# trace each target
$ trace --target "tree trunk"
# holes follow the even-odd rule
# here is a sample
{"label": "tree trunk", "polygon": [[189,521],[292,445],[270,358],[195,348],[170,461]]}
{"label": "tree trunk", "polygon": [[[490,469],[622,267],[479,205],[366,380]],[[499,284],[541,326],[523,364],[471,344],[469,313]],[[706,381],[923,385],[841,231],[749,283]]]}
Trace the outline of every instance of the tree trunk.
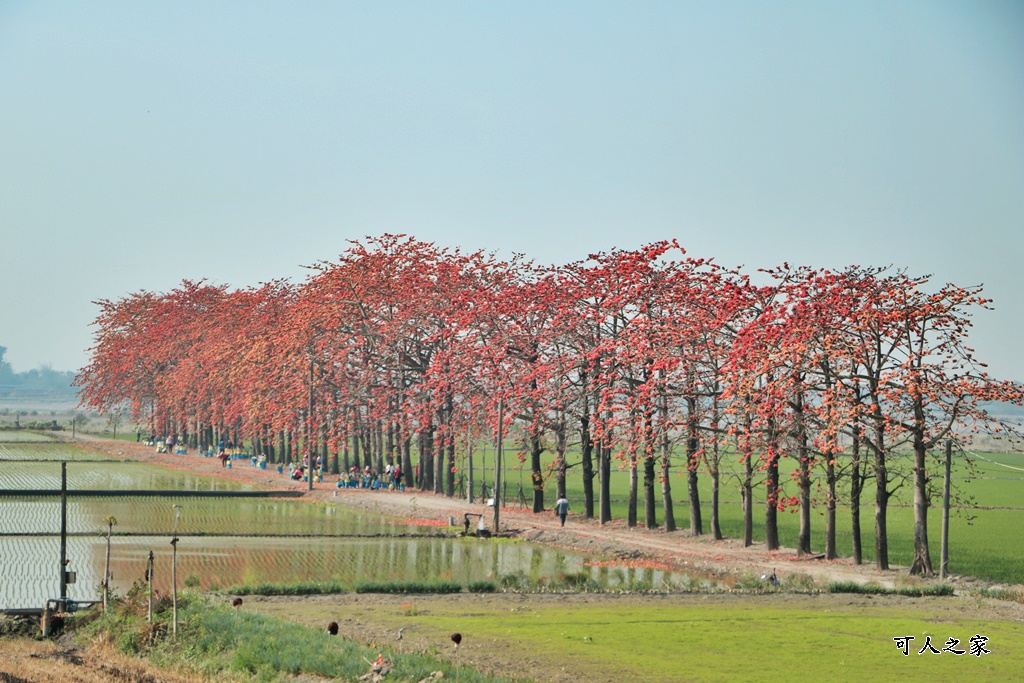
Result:
{"label": "tree trunk", "polygon": [[435,434],[434,439],[435,446],[434,455],[435,472],[434,473],[434,492],[438,494],[445,494],[446,473],[445,475],[446,452],[445,447],[448,436],[448,426],[444,421],[444,415],[441,415],[441,427],[443,431],[439,430],[439,433]]}
{"label": "tree trunk", "polygon": [[342,464],[344,471],[347,473],[351,471],[351,466],[349,443],[349,437],[347,433],[343,435],[342,444],[342,458],[343,456]]}
{"label": "tree trunk", "polygon": [[[805,556],[811,554],[811,513],[810,468],[810,457],[805,443],[798,448],[800,462],[798,470],[798,480],[800,507],[799,512],[800,520],[797,551],[799,556]],[[803,437],[804,442],[807,437]]]}
{"label": "tree trunk", "polygon": [[799,511],[800,520],[797,549],[798,556],[811,555],[811,488],[810,473],[811,459],[804,413],[803,377],[798,372],[795,378],[796,393],[793,402],[797,442],[798,471]]}
{"label": "tree trunk", "polygon": [[[397,426],[393,419],[387,420],[386,439],[386,448],[385,457],[386,463],[393,466],[396,464],[395,453],[395,446]],[[393,405],[394,414],[397,414],[397,405]]]}
{"label": "tree trunk", "polygon": [[720,472],[716,463],[710,470],[712,486],[711,499],[711,521],[712,533],[714,540],[723,540],[723,536],[720,524],[720,511],[719,507],[720,497]]}
{"label": "tree trunk", "polygon": [[639,482],[637,457],[635,449],[629,453],[629,488],[627,512],[627,527],[632,528],[637,526],[638,502],[638,486]]}
{"label": "tree trunk", "polygon": [[765,542],[767,550],[771,551],[778,550],[780,546],[777,517],[778,507],[779,474],[777,453],[771,452],[768,457],[766,473]]}
{"label": "tree trunk", "polygon": [[645,517],[645,525],[647,529],[655,529],[658,525],[656,515],[655,484],[655,457],[653,453],[649,453],[644,460]]}
{"label": "tree trunk", "polygon": [[358,472],[362,472],[362,466],[360,454],[361,450],[360,445],[360,440],[359,436],[360,424],[358,420],[358,414],[354,412],[354,418],[351,432],[352,448],[352,465]]}
{"label": "tree trunk", "polygon": [[927,470],[927,455],[924,440],[924,411],[920,400],[915,400],[915,409],[916,427],[914,437],[914,461],[913,476],[914,498],[914,557],[909,574],[930,576],[933,572],[929,549],[927,522],[928,511],[930,503],[927,490],[928,479]]}
{"label": "tree trunk", "polygon": [[662,395],[661,408],[661,435],[660,439],[661,459],[661,474],[663,509],[665,532],[676,532],[676,526],[671,488],[670,470],[671,464],[671,446],[670,442],[668,420],[667,399]]}
{"label": "tree trunk", "polygon": [[421,447],[419,463],[420,486],[421,490],[426,491],[434,490],[434,436],[433,434],[434,428],[431,422],[421,433]]}
{"label": "tree trunk", "polygon": [[673,532],[677,530],[674,514],[674,508],[671,488],[670,467],[671,466],[669,453],[670,449],[667,446],[667,437],[665,438],[666,443],[662,450],[661,465],[661,476],[662,502],[665,532]]}
{"label": "tree trunk", "polygon": [[581,447],[581,464],[584,499],[584,515],[586,519],[594,518],[595,499],[594,492],[594,480],[595,474],[593,460],[594,443],[591,437],[589,416],[586,411],[580,421]]}
{"label": "tree trunk", "polygon": [[688,407],[687,428],[687,449],[688,487],[690,522],[690,531],[692,536],[698,536],[703,534],[699,492],[698,486],[699,448],[698,426],[696,411],[696,398],[691,396],[686,399]]}
{"label": "tree trunk", "polygon": [[863,563],[863,549],[862,542],[860,505],[864,479],[861,468],[860,446],[861,434],[860,425],[856,422],[853,427],[853,436],[851,450],[850,502],[852,550],[854,564],[859,565]]}
{"label": "tree trunk", "polygon": [[608,446],[601,444],[598,448],[599,480],[599,521],[602,525],[608,522],[612,519],[611,513],[610,496],[610,461],[611,451]]}
{"label": "tree trunk", "polygon": [[826,483],[827,491],[825,529],[825,555],[827,560],[832,560],[838,557],[836,542],[836,500],[837,496],[836,489],[837,477],[835,463],[835,453],[827,452],[825,456],[826,460]]}
{"label": "tree trunk", "polygon": [[742,503],[742,510],[744,533],[744,547],[750,547],[753,543],[753,476],[752,453],[746,452],[744,459],[744,476],[741,489]]}
{"label": "tree trunk", "polygon": [[415,486],[414,472],[411,459],[411,435],[407,432],[403,432],[402,445],[402,481],[408,487]]}
{"label": "tree trunk", "polygon": [[531,459],[531,475],[533,491],[532,500],[532,511],[536,513],[544,512],[544,479],[541,460],[543,449],[541,438],[542,434],[538,426],[534,424],[531,429],[530,441]]}
{"label": "tree trunk", "polygon": [[373,442],[375,455],[374,462],[374,469],[378,474],[382,474],[385,470],[384,455],[384,428],[382,423],[378,419],[373,426]]}
{"label": "tree trunk", "polygon": [[567,472],[566,453],[567,447],[565,413],[560,413],[558,423],[557,421],[555,430],[556,446],[557,468],[556,491],[556,499],[562,498],[566,497],[566,480]]}
{"label": "tree trunk", "polygon": [[875,483],[875,504],[876,568],[880,570],[889,570],[887,529],[887,505],[889,494],[887,487],[888,479],[884,435],[884,425],[879,418],[876,424],[874,469]]}
{"label": "tree trunk", "polygon": [[446,496],[453,499],[455,492],[456,449],[454,434],[450,433],[445,449],[446,453],[445,482]]}

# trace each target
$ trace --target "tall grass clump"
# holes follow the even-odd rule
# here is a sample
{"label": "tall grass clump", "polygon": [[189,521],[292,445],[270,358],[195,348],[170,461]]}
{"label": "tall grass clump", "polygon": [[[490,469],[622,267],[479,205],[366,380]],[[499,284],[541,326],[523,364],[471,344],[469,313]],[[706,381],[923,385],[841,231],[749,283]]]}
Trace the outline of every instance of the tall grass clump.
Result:
{"label": "tall grass clump", "polygon": [[238,584],[227,587],[222,592],[227,594],[244,596],[249,595],[319,595],[347,593],[352,591],[352,586],[336,581],[307,581],[303,582],[282,583],[274,582],[263,582],[252,584]]}
{"label": "tall grass clump", "polygon": [[901,586],[894,588],[887,588],[874,583],[860,584],[850,581],[843,582],[830,582],[826,588],[829,593],[867,594],[886,595],[897,595],[909,597],[925,597],[948,596],[954,595],[954,589],[952,585],[942,584],[907,586]]}
{"label": "tall grass clump", "polygon": [[441,580],[428,582],[408,581],[359,581],[352,587],[356,593],[394,593],[403,594],[407,593],[430,594],[457,593],[462,592],[462,584],[458,582]]}
{"label": "tall grass clump", "polygon": [[492,580],[480,580],[478,581],[470,581],[467,585],[467,591],[471,593],[493,593],[497,591],[497,584]]}

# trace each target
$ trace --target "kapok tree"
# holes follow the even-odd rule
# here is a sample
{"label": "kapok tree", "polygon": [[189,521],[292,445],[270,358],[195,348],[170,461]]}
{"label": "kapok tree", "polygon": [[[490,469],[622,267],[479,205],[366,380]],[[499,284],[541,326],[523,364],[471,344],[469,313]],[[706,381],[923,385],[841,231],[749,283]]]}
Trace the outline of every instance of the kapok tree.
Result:
{"label": "kapok tree", "polygon": [[1021,405],[1024,400],[1024,385],[991,379],[966,342],[973,311],[987,308],[990,301],[982,296],[982,286],[964,287],[948,284],[933,292],[926,291],[927,278],[914,279],[897,276],[892,279],[888,294],[895,299],[894,309],[902,312],[891,321],[893,356],[900,361],[886,376],[886,394],[893,406],[893,413],[899,416],[899,425],[910,437],[913,448],[914,559],[910,569],[911,574],[932,574],[927,519],[930,504],[928,454],[947,438],[966,445],[975,429],[1016,434],[1016,428],[994,417],[985,407],[986,402],[1009,402]]}

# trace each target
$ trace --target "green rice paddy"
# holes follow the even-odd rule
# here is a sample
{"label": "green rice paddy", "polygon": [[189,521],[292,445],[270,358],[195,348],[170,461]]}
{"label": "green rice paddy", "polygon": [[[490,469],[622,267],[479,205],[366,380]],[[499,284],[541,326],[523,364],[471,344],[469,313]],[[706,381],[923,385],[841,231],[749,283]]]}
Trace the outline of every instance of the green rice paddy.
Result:
{"label": "green rice paddy", "polygon": [[[14,444],[21,455],[30,454],[33,462],[0,460],[0,489],[59,489],[59,457],[68,459],[69,488],[110,489],[111,496],[68,498],[68,559],[78,581],[69,587],[69,597],[78,600],[95,599],[103,573],[108,517],[116,519],[111,546],[113,589],[122,592],[144,576],[150,551],[154,556],[154,581],[157,591],[171,589],[172,539],[177,524],[178,577],[203,590],[248,582],[332,580],[351,585],[359,581],[455,580],[463,583],[512,577],[529,584],[542,585],[554,576],[584,574],[612,586],[641,582],[652,587],[670,587],[690,579],[671,572],[586,566],[586,555],[525,543],[460,539],[446,533],[447,529],[331,505],[279,498],[204,498],[173,496],[174,491],[239,489],[238,484],[138,463],[93,461],[95,454],[68,448],[62,443],[41,441]],[[60,575],[59,558],[60,503],[58,497],[10,494],[0,495],[0,608],[35,606],[57,595]],[[162,489],[171,495],[160,497],[118,495],[118,491]]]}

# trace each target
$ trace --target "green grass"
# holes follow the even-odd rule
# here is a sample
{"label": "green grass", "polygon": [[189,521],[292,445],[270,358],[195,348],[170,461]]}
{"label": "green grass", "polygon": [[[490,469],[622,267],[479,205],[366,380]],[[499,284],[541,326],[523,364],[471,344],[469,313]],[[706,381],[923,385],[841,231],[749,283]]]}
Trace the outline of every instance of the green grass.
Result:
{"label": "green grass", "polygon": [[[953,459],[954,494],[965,500],[971,496],[976,507],[954,508],[950,523],[950,573],[1009,583],[1024,583],[1024,454],[981,454],[968,469],[961,456]],[[913,510],[909,507],[911,491],[909,481],[891,499],[888,514],[889,564],[906,567],[913,559]],[[740,468],[734,455],[723,457],[719,511],[722,531],[726,537],[742,538],[743,528],[738,475]],[[931,458],[933,497],[928,522],[933,569],[938,570],[941,531],[941,461]],[[861,504],[863,562],[873,565],[875,558],[873,481],[867,481]],[[683,457],[676,457],[671,482],[677,528],[689,529],[688,501]],[[614,469],[611,477],[612,519],[626,519],[629,482],[628,469]],[[812,516],[812,549],[823,553],[825,524],[820,472],[813,482],[816,501]],[[520,484],[528,502],[532,501],[529,470],[517,464],[507,471],[506,505],[515,505]],[[841,556],[852,556],[852,534],[849,507],[842,503],[837,510],[837,547]],[[567,481],[567,495],[571,503],[570,517],[583,516],[585,506],[579,467],[571,469]],[[796,547],[799,527],[796,507],[779,513],[779,533],[782,546]],[[699,476],[699,492],[704,533],[710,533],[711,477],[702,469]],[[754,541],[764,540],[764,487],[759,485],[754,492]],[[791,458],[782,460],[782,483],[785,496],[796,495],[798,487],[789,475],[795,464]],[[892,471],[909,471],[909,456],[891,455]],[[545,501],[549,509],[554,501],[555,479],[553,475],[546,480]],[[656,520],[663,524],[661,484],[656,482]],[[638,516],[643,524],[642,472]],[[845,479],[840,488],[843,496],[848,495]],[[488,483],[493,479],[492,469],[485,472]],[[569,462],[578,461],[578,455],[570,453]],[[493,451],[488,456],[488,463],[493,465]],[[983,509],[994,506],[1007,509]]]}
{"label": "green grass", "polygon": [[[169,636],[171,615],[167,598],[159,601],[155,626],[146,622],[144,603],[137,593],[105,614],[91,613],[78,618],[86,638],[95,638],[101,635],[116,643],[120,652],[130,656],[147,656],[156,666],[200,674],[204,677],[259,681],[286,681],[299,674],[310,674],[328,679],[355,680],[368,671],[370,662],[381,656],[395,665],[386,680],[395,681],[419,681],[436,671],[444,672],[445,680],[456,678],[455,664],[449,660],[427,653],[400,653],[387,648],[369,647],[328,634],[323,630],[297,625],[262,615],[215,604],[195,594],[186,594],[179,598],[179,625],[176,639]],[[478,672],[472,666],[459,666],[458,679],[467,683],[504,683],[512,680]]]}
{"label": "green grass", "polygon": [[[994,618],[974,612],[975,601],[968,598],[920,598],[776,594],[762,595],[689,595],[647,598],[620,597],[594,601],[568,601],[557,595],[548,600],[485,603],[441,600],[418,601],[416,615],[404,613],[399,605],[375,605],[353,615],[356,619],[371,618],[383,631],[412,626],[418,636],[441,643],[448,632],[461,632],[465,659],[472,659],[475,648],[517,653],[543,670],[564,666],[581,680],[670,682],[687,681],[770,681],[811,678],[824,681],[900,680],[905,682],[946,680],[995,681],[1019,680],[1024,673],[1024,646],[1020,624],[1011,617]],[[949,638],[957,638],[964,647],[975,634],[987,637],[988,656],[917,654],[928,635],[940,650]],[[320,619],[329,614],[324,606],[302,605],[296,620]],[[905,658],[892,638],[913,635],[913,651]]]}

